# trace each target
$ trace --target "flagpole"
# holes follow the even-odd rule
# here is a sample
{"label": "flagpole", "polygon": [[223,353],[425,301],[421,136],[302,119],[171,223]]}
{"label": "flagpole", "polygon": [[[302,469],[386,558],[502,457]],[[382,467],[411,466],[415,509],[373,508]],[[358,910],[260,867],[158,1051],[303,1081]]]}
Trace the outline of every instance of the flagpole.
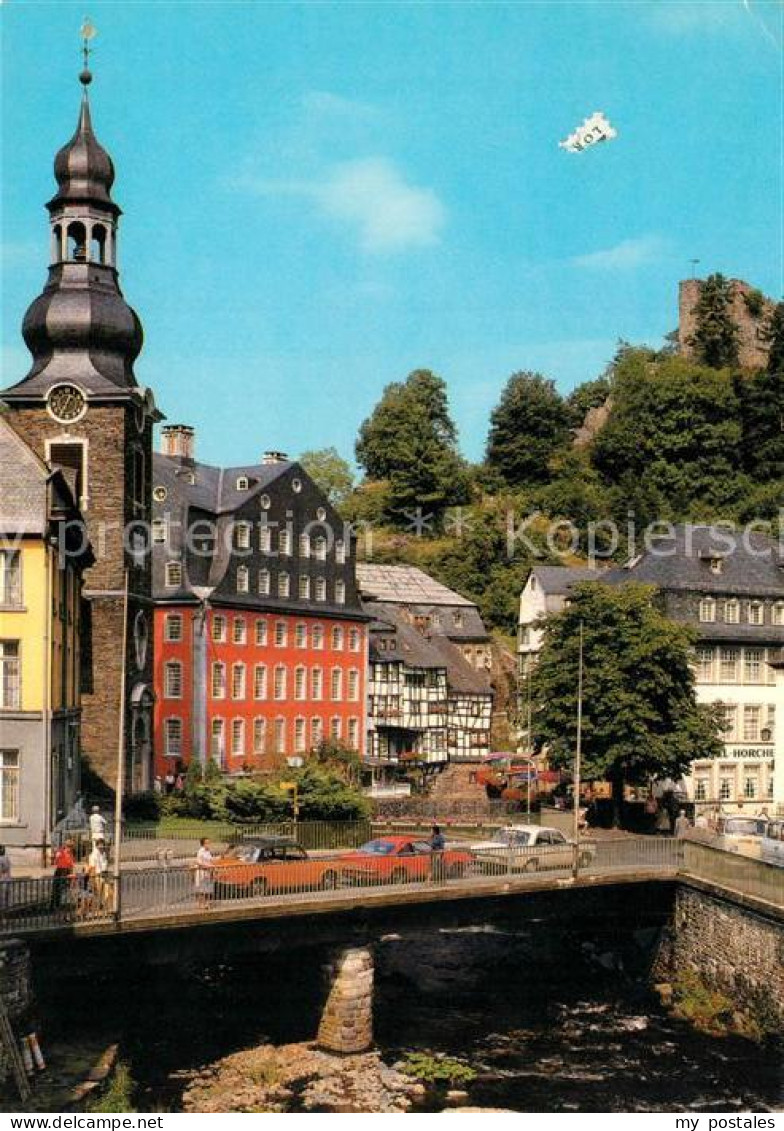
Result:
{"label": "flagpole", "polygon": [[577,728],[573,780],[574,799],[573,806],[573,839],[574,843],[573,874],[576,878],[578,872],[579,850],[578,846],[579,830],[582,740],[583,688],[583,670],[584,628],[582,619],[579,626],[578,680],[577,701]]}

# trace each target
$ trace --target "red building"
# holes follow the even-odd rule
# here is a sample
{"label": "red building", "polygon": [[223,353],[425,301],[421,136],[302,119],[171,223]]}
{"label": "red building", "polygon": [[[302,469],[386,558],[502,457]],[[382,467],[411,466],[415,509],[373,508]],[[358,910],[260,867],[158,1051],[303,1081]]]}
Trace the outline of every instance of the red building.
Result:
{"label": "red building", "polygon": [[194,759],[212,758],[228,771],[279,766],[292,756],[304,756],[324,739],[335,739],[364,755],[368,619],[361,609],[355,578],[354,546],[351,535],[322,492],[298,465],[272,452],[259,465],[217,470],[193,459],[193,432],[180,425],[163,429],[163,453],[153,458],[153,570],[155,609],[155,734],[156,772],[159,776]]}

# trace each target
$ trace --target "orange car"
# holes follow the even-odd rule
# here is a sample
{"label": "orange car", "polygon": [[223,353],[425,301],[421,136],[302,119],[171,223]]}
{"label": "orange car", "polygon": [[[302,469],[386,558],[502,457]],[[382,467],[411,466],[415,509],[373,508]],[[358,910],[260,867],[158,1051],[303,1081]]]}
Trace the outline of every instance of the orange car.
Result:
{"label": "orange car", "polygon": [[411,881],[422,881],[434,878],[457,878],[465,873],[472,859],[468,851],[449,849],[434,855],[428,841],[404,835],[391,835],[377,838],[368,842],[352,852],[340,855],[336,862],[340,867],[341,879],[349,883],[397,883]]}
{"label": "orange car", "polygon": [[311,859],[303,848],[291,840],[281,837],[259,837],[244,840],[215,861],[213,874],[215,898],[238,898],[275,892],[279,894],[296,891],[319,890],[333,890],[338,886],[339,872],[334,859]]}

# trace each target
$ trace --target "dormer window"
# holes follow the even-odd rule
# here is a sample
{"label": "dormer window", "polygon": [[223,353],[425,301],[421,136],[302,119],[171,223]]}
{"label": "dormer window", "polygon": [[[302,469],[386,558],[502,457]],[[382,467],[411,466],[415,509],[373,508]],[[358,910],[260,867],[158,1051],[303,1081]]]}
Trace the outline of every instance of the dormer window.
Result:
{"label": "dormer window", "polygon": [[463,615],[461,611],[455,611],[452,616],[454,628],[459,628],[463,626]]}
{"label": "dormer window", "polygon": [[702,598],[699,603],[698,615],[700,622],[707,623],[713,623],[716,619],[716,601],[712,598]]}
{"label": "dormer window", "polygon": [[243,566],[239,566],[237,570],[237,593],[247,593],[249,590],[249,573],[247,567]]}
{"label": "dormer window", "polygon": [[748,623],[754,625],[762,625],[764,621],[764,608],[762,603],[757,601],[751,601],[748,605]]}
{"label": "dormer window", "polygon": [[713,557],[709,559],[709,567],[711,572],[716,575],[720,575],[722,572],[724,563],[722,557]]}
{"label": "dormer window", "polygon": [[727,624],[735,624],[739,623],[739,602],[735,599],[726,599],[724,606],[724,622]]}
{"label": "dormer window", "polygon": [[244,491],[248,490],[249,486],[249,481],[247,476],[238,476],[236,480],[236,491]]}
{"label": "dormer window", "polygon": [[182,566],[180,562],[176,561],[171,561],[166,563],[165,572],[165,584],[167,588],[178,588],[182,582]]}
{"label": "dormer window", "polygon": [[240,522],[235,525],[235,540],[237,549],[244,550],[250,549],[251,541],[251,525],[247,522]]}

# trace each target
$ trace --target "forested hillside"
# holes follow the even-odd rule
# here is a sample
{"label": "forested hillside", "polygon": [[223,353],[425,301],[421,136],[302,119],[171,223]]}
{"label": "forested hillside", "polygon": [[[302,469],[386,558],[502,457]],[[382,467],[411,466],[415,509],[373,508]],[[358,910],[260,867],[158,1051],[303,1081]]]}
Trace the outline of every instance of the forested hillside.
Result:
{"label": "forested hillside", "polygon": [[[478,602],[489,624],[506,634],[514,631],[519,590],[537,551],[541,562],[574,562],[590,550],[621,561],[630,551],[630,526],[640,532],[653,521],[775,522],[784,506],[784,303],[775,307],[765,330],[770,353],[765,368],[743,370],[738,364],[737,333],[729,313],[728,282],[714,275],[704,285],[689,360],[669,345],[661,350],[621,342],[609,370],[562,396],[551,377],[524,370],[511,374],[489,419],[485,462],[472,466],[461,457],[444,379],[427,370],[415,370],[404,381],[387,386],[376,408],[360,429],[355,456],[366,478],[352,489],[350,470],[335,452],[305,453],[304,462],[330,491],[345,515],[371,530],[373,560],[413,562]],[[594,418],[599,427],[581,427],[591,409]]]}

